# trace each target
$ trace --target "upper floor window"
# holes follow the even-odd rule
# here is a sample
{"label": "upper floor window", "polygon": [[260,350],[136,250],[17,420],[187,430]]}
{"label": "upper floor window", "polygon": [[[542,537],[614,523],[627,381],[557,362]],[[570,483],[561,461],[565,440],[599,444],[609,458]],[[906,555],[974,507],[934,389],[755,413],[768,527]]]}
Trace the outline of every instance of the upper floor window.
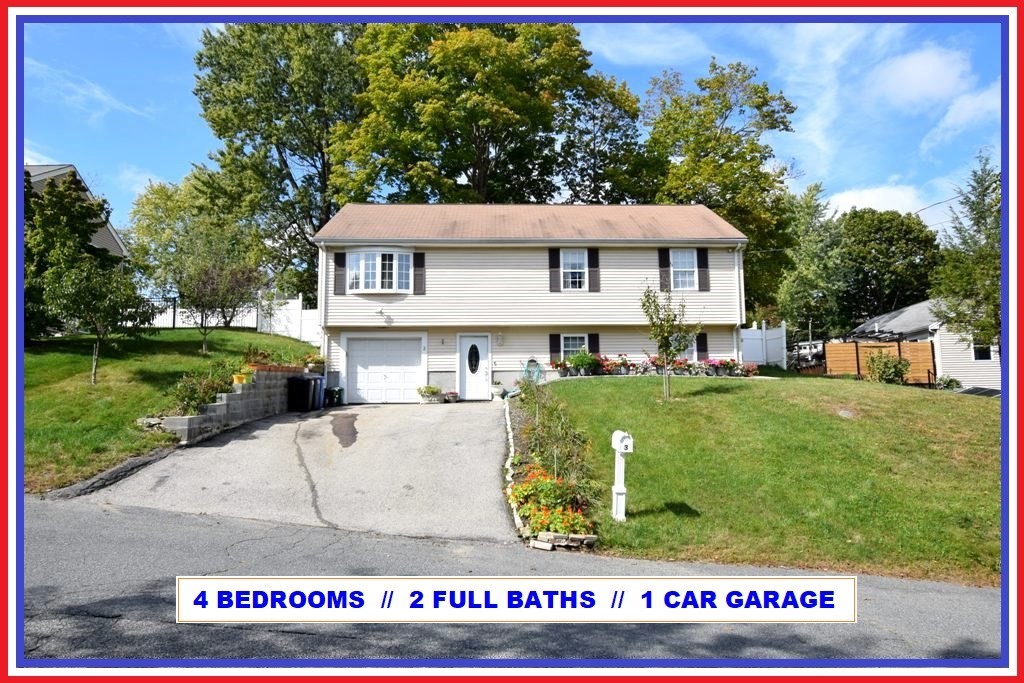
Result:
{"label": "upper floor window", "polygon": [[990,345],[980,345],[972,341],[974,361],[988,361],[992,360],[992,350]]}
{"label": "upper floor window", "polygon": [[587,290],[587,249],[561,249],[562,290]]}
{"label": "upper floor window", "polygon": [[697,254],[696,249],[671,249],[671,274],[673,290],[698,290],[697,263]]}
{"label": "upper floor window", "polygon": [[412,252],[394,251],[357,251],[348,253],[347,273],[348,283],[348,290],[366,292],[411,292]]}

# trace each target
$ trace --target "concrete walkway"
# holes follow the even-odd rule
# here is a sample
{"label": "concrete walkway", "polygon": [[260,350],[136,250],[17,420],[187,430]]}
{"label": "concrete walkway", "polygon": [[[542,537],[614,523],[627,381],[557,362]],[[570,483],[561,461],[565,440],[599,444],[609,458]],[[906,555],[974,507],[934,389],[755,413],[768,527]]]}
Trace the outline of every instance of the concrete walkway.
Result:
{"label": "concrete walkway", "polygon": [[514,528],[502,494],[502,467],[507,451],[501,401],[479,403],[352,406],[306,416],[293,414],[255,422],[194,447],[181,450],[88,498],[109,504],[328,527],[347,530],[433,538],[515,541]]}

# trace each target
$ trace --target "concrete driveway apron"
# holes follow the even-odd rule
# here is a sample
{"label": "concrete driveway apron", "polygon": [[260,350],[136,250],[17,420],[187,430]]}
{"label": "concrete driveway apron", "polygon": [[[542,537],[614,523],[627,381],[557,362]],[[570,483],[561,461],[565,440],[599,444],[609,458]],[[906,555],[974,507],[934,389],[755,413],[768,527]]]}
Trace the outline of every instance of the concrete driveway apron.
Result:
{"label": "concrete driveway apron", "polygon": [[491,402],[432,405],[371,405],[336,408],[322,414],[290,414],[255,422],[193,447],[184,449],[89,497],[110,504],[304,524],[397,535],[459,539],[514,540],[514,530],[503,494],[502,466],[507,452],[502,403]]}

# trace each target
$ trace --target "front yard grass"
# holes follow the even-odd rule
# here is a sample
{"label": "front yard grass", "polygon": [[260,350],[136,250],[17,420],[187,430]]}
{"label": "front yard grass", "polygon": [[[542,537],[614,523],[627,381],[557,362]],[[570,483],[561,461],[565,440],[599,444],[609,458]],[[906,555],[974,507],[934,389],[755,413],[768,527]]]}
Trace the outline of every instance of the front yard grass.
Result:
{"label": "front yard grass", "polygon": [[144,453],[157,446],[176,442],[169,433],[141,431],[135,424],[136,418],[169,410],[174,404],[168,392],[186,370],[205,368],[215,358],[240,357],[248,344],[299,356],[315,350],[311,345],[288,338],[231,330],[217,330],[209,337],[210,356],[200,354],[201,340],[195,329],[165,330],[149,337],[119,342],[116,349],[107,344],[101,349],[98,384],[90,385],[92,338],[76,337],[49,340],[26,347],[24,358],[24,471],[26,491],[40,492],[86,479],[134,455]]}
{"label": "front yard grass", "polygon": [[[594,476],[600,481],[603,508],[598,514],[600,546],[611,553],[639,557],[805,568],[925,578],[991,586],[1000,581],[1000,403],[993,399],[848,380],[809,378],[760,380],[672,377],[672,402],[661,403],[661,377],[607,378],[554,382],[550,387],[594,444]],[[609,437],[616,428],[632,432],[636,452],[626,457],[627,521],[612,522],[609,512],[614,460]]]}

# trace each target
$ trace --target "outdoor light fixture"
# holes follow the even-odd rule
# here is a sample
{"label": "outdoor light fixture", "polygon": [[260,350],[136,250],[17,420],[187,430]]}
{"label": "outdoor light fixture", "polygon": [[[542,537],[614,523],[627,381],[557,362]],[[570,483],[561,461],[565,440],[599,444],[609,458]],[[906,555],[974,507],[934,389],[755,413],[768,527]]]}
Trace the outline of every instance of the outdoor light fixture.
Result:
{"label": "outdoor light fixture", "polygon": [[496,344],[499,346],[503,346],[504,339],[503,338],[503,334],[499,332],[496,336]]}

